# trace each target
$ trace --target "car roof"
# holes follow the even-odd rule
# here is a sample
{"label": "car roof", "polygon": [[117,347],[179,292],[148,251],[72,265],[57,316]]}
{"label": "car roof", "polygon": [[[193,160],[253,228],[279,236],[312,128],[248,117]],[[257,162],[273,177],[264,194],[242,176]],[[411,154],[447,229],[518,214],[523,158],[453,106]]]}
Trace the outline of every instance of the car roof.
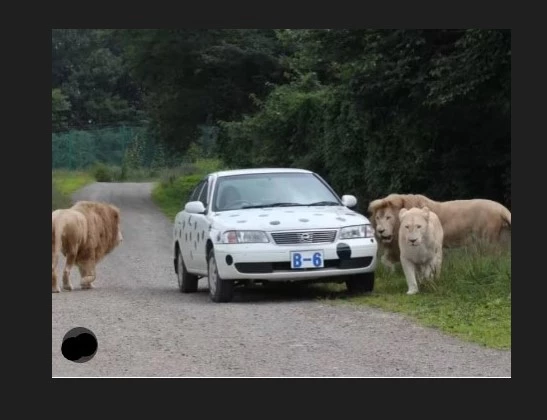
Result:
{"label": "car roof", "polygon": [[253,174],[272,173],[312,173],[311,171],[302,169],[292,168],[251,168],[247,169],[240,169],[220,171],[210,174],[217,177],[221,177],[237,175]]}

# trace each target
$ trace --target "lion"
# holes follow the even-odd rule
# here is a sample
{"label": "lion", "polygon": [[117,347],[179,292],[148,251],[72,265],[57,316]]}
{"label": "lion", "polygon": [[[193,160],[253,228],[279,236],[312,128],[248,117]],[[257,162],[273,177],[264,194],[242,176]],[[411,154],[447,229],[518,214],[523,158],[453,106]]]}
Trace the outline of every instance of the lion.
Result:
{"label": "lion", "polygon": [[448,248],[461,246],[469,243],[474,240],[480,240],[489,243],[502,243],[508,236],[504,234],[511,232],[511,213],[505,206],[492,200],[482,199],[455,200],[440,202],[419,194],[395,194],[379,199],[373,200],[369,205],[368,210],[371,222],[375,230],[375,234],[382,250],[381,262],[393,270],[400,257],[398,242],[399,221],[398,214],[401,208],[409,209],[413,207],[421,208],[426,206],[437,215],[441,222],[444,232],[443,247]]}
{"label": "lion", "polygon": [[419,292],[418,283],[438,277],[441,271],[443,255],[443,241],[444,233],[442,225],[437,215],[426,206],[422,208],[413,207],[412,209],[401,208],[398,216],[400,224],[398,235],[398,241],[400,252],[400,260],[407,283],[408,287],[407,294],[411,295]]}
{"label": "lion", "polygon": [[120,225],[120,210],[115,206],[110,204],[92,201],[78,201],[71,207],[67,209],[59,209],[52,212],[52,293],[60,292],[56,272],[60,251],[66,258],[66,263],[63,272],[63,289],[69,291],[73,289],[70,279],[71,268],[76,264],[80,270],[82,290],[94,288],[92,284],[96,277],[95,267],[99,262],[123,241],[123,237]]}

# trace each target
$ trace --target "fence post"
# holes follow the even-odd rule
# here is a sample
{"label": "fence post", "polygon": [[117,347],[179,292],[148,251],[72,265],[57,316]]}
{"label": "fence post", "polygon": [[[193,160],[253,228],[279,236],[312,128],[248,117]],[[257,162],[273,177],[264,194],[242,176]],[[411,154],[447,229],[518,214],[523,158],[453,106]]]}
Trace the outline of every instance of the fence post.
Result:
{"label": "fence post", "polygon": [[69,169],[72,169],[72,135],[69,133],[67,137],[68,137],[68,143],[69,165]]}
{"label": "fence post", "polygon": [[122,125],[121,128],[122,146],[122,155],[121,159],[120,166],[123,165],[124,160],[126,152],[126,132],[125,125]]}

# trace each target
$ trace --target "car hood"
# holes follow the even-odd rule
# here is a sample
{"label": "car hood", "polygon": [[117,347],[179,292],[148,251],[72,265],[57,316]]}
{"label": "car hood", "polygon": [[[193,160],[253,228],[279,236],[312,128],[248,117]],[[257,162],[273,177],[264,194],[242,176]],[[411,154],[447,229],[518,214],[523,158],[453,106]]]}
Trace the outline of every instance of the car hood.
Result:
{"label": "car hood", "polygon": [[365,224],[371,223],[366,217],[343,206],[314,206],[312,207],[284,207],[234,210],[222,212],[214,213],[213,217],[215,228],[222,229],[258,230],[269,231],[287,230],[340,228],[346,226]]}

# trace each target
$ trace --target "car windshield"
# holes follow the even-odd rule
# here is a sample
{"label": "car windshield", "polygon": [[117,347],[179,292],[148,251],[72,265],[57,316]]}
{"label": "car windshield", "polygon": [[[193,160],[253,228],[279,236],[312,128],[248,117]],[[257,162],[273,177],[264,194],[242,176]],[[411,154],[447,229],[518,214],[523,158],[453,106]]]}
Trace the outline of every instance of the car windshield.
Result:
{"label": "car windshield", "polygon": [[319,205],[323,206],[330,205],[341,205],[338,197],[316,176],[312,173],[264,173],[260,174],[250,174],[219,177],[216,183],[212,206],[212,211],[222,211],[249,208],[302,206]]}

